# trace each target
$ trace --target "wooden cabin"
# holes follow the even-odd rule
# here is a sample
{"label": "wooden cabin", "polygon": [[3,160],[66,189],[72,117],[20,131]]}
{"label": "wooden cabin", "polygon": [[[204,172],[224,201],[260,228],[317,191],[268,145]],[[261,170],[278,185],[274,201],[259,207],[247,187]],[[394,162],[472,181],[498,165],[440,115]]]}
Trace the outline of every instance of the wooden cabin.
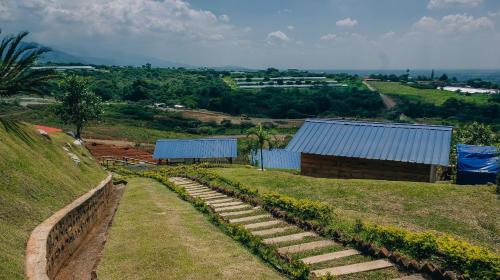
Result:
{"label": "wooden cabin", "polygon": [[295,135],[287,147],[287,150],[301,153],[301,174],[308,176],[334,178],[349,178],[409,181],[434,182],[439,179],[443,171],[448,167],[452,128],[447,126],[352,121],[338,120],[326,120],[308,119]]}

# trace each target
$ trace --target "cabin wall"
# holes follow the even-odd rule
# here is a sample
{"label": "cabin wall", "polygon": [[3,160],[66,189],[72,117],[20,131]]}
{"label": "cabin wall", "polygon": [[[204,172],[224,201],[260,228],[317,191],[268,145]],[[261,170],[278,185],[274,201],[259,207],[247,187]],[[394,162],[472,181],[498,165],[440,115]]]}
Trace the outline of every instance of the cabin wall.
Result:
{"label": "cabin wall", "polygon": [[331,178],[344,178],[349,179],[353,178],[364,179],[376,179],[385,180],[406,181],[435,182],[437,177],[440,177],[436,173],[436,166],[424,164],[409,163],[390,161],[377,160],[319,155],[302,153],[301,156],[301,175],[316,177]]}

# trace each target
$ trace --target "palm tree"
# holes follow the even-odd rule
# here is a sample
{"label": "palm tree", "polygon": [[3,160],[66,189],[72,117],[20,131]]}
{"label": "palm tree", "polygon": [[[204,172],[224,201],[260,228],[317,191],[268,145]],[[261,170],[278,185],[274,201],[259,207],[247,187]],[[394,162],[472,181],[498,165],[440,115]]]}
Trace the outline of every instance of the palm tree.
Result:
{"label": "palm tree", "polygon": [[32,44],[23,43],[22,40],[30,33],[26,32],[21,32],[16,35],[9,35],[4,37],[0,44],[0,96],[10,96],[18,94],[33,94],[44,95],[44,91],[50,79],[54,77],[54,72],[48,69],[36,70],[30,69],[43,54],[50,51],[50,49]]}
{"label": "palm tree", "polygon": [[250,128],[247,132],[247,136],[252,136],[256,138],[256,143],[260,151],[260,163],[262,172],[264,170],[263,155],[263,151],[262,151],[266,143],[272,148],[272,143],[271,136],[275,134],[268,130],[263,127],[261,123],[256,127]]}

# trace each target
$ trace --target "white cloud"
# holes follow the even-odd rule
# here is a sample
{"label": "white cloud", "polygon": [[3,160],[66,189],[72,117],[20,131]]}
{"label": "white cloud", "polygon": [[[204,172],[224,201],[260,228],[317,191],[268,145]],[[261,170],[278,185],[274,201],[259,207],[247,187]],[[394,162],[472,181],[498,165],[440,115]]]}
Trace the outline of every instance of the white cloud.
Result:
{"label": "white cloud", "polygon": [[0,3],[0,20],[5,20],[5,21],[13,19],[13,17],[10,11],[4,3]]}
{"label": "white cloud", "polygon": [[392,31],[389,31],[382,35],[382,39],[391,39],[395,37],[396,33]]}
{"label": "white cloud", "polygon": [[290,38],[283,32],[279,30],[278,31],[274,31],[269,33],[266,40],[269,45],[273,45],[286,43],[290,41]]}
{"label": "white cloud", "polygon": [[291,13],[292,11],[291,9],[285,8],[284,9],[278,10],[278,11],[277,13],[281,15]]}
{"label": "white cloud", "polygon": [[230,17],[228,16],[229,15],[223,14],[219,16],[219,19],[224,22],[228,22],[230,21]]}
{"label": "white cloud", "polygon": [[484,17],[474,18],[473,16],[469,16],[465,14],[454,14],[445,16],[438,20],[432,17],[424,16],[417,22],[412,26],[415,31],[426,32],[449,33],[466,32],[478,31],[480,30],[491,29],[494,27],[494,23],[488,17]]}
{"label": "white cloud", "polygon": [[107,1],[93,0],[80,1],[76,0],[7,0],[7,6],[13,12],[17,13],[15,17],[28,16],[34,20],[53,28],[61,30],[66,30],[70,33],[81,31],[87,35],[98,34],[108,34],[120,32],[128,32],[136,34],[153,33],[158,35],[173,34],[188,39],[215,40],[222,40],[234,28],[226,23],[231,19],[225,14],[218,16],[209,10],[193,9],[190,4],[184,0],[166,0],[162,1],[144,0],[111,0]]}
{"label": "white cloud", "polygon": [[491,17],[495,17],[500,16],[500,10],[499,10],[495,12],[488,12],[488,15]]}
{"label": "white cloud", "polygon": [[337,36],[336,34],[326,34],[324,35],[323,35],[319,38],[322,40],[327,41],[334,40],[338,37]]}
{"label": "white cloud", "polygon": [[342,27],[353,27],[358,25],[358,21],[356,20],[354,20],[349,17],[344,19],[336,21],[336,25]]}
{"label": "white cloud", "polygon": [[287,29],[292,31],[296,28],[292,25],[289,25],[288,24]]}
{"label": "white cloud", "polygon": [[431,9],[438,8],[443,8],[453,6],[474,7],[475,7],[482,3],[482,0],[429,0],[427,7],[427,8]]}

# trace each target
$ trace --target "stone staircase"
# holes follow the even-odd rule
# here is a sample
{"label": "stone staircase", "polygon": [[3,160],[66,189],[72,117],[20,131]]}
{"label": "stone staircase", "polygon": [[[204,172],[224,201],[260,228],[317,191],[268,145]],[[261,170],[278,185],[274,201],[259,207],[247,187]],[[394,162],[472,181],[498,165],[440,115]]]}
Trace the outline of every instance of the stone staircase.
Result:
{"label": "stone staircase", "polygon": [[255,207],[240,200],[215,191],[207,187],[185,178],[174,177],[169,180],[178,186],[183,187],[190,196],[201,199],[217,214],[230,223],[241,225],[255,235],[263,238],[262,242],[276,247],[279,254],[288,256],[297,259],[310,266],[312,277],[319,277],[329,275],[335,276],[341,279],[381,279],[422,280],[426,278],[418,274],[409,275],[399,271],[392,263],[385,259],[376,259],[363,255],[355,249],[346,247],[332,240],[324,238],[313,232],[303,230],[296,226],[275,218],[260,207]]}

